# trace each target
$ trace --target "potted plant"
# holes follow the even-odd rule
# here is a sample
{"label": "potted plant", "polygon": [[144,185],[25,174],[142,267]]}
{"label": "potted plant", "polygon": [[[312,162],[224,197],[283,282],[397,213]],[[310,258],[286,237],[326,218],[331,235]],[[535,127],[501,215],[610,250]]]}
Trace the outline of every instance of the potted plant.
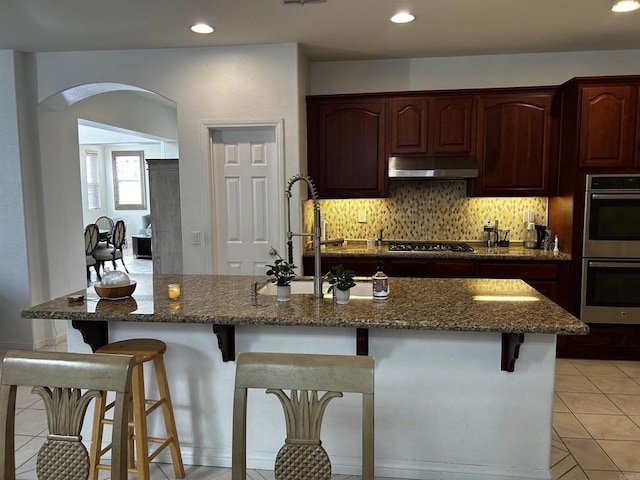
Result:
{"label": "potted plant", "polygon": [[283,258],[278,258],[273,265],[266,265],[269,269],[266,273],[267,275],[275,277],[277,288],[277,301],[290,301],[291,289],[290,283],[296,276],[294,269],[297,268],[293,263],[286,262]]}
{"label": "potted plant", "polygon": [[342,265],[333,266],[331,271],[327,274],[326,278],[330,285],[328,292],[333,292],[336,303],[341,304],[345,304],[349,303],[350,291],[351,288],[356,285],[354,278],[355,273],[353,271],[345,269]]}

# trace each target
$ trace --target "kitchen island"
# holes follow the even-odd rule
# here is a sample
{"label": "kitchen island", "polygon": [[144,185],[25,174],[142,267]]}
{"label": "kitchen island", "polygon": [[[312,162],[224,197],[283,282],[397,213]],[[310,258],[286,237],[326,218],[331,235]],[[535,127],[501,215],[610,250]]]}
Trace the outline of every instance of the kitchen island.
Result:
{"label": "kitchen island", "polygon": [[[315,299],[311,294],[294,295],[290,302],[278,302],[273,295],[250,295],[252,284],[265,278],[191,275],[132,275],[139,283],[133,298],[117,301],[99,300],[91,288],[77,293],[87,297],[81,302],[70,302],[65,296],[23,311],[25,318],[55,318],[99,325],[110,342],[135,337],[153,337],[167,342],[166,364],[185,464],[230,465],[234,363],[223,358],[216,345],[234,345],[236,351],[278,351],[353,355],[358,349],[358,331],[367,331],[368,353],[376,358],[376,476],[403,478],[455,478],[550,479],[549,468],[556,334],[586,334],[588,327],[520,280],[440,279],[391,278],[389,299],[383,302],[355,298],[346,306],[335,305],[330,298]],[[348,395],[327,410],[323,432],[324,445],[332,459],[334,473],[358,474],[359,462],[359,401]],[[250,397],[248,467],[270,469],[285,436],[282,413],[275,397],[256,394]],[[69,350],[91,352],[76,329],[68,328]],[[166,287],[170,283],[182,283],[182,294],[178,302],[168,300]],[[516,369],[503,368],[505,346]],[[211,332],[219,328],[217,340]]]}

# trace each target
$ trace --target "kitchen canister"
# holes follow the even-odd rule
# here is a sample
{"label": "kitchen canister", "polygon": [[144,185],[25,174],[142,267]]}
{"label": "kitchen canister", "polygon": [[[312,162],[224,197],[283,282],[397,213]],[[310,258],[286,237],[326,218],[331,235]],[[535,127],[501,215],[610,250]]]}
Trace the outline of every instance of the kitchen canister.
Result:
{"label": "kitchen canister", "polygon": [[378,267],[378,271],[372,276],[373,300],[386,300],[389,294],[389,289],[388,276],[382,271],[381,267]]}

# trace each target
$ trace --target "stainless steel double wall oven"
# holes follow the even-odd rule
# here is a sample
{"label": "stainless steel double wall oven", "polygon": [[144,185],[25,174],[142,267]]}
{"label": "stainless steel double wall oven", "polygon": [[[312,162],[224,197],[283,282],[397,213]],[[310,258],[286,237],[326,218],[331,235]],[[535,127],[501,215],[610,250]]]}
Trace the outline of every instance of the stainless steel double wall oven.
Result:
{"label": "stainless steel double wall oven", "polygon": [[586,188],[583,247],[581,320],[588,323],[640,324],[640,175],[586,175]]}

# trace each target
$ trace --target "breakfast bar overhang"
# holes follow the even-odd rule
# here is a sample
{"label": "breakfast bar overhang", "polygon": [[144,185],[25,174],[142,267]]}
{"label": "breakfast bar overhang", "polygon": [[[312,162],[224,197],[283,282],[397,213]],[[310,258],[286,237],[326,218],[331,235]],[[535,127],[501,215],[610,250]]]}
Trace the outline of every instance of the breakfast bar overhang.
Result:
{"label": "breakfast bar overhang", "polygon": [[[315,298],[309,294],[293,295],[290,302],[278,302],[274,295],[250,295],[251,284],[264,278],[241,276],[177,275],[135,275],[138,285],[133,297],[118,301],[100,300],[91,288],[75,294],[85,296],[80,303],[61,297],[23,311],[23,318],[71,319],[67,340],[70,351],[92,352],[79,331],[71,327],[71,322],[96,323],[99,343],[135,337],[153,337],[167,342],[166,364],[185,464],[230,466],[231,453],[231,411],[235,363],[222,359],[217,342],[234,346],[236,351],[266,351],[337,354],[356,354],[356,331],[368,331],[368,353],[376,358],[376,476],[397,478],[550,479],[549,467],[556,336],[587,334],[587,326],[520,280],[391,278],[389,298],[381,303],[355,297],[347,306],[334,304],[331,298]],[[358,401],[347,396],[327,410],[322,440],[332,460],[334,473],[355,474],[359,473]],[[273,469],[273,461],[285,435],[280,405],[263,395],[250,404],[248,456],[249,468]],[[181,283],[182,291],[179,301],[169,300],[166,289],[169,283]],[[503,367],[504,349],[511,360],[518,358],[513,374]],[[218,339],[212,335],[212,325],[218,326]]]}

